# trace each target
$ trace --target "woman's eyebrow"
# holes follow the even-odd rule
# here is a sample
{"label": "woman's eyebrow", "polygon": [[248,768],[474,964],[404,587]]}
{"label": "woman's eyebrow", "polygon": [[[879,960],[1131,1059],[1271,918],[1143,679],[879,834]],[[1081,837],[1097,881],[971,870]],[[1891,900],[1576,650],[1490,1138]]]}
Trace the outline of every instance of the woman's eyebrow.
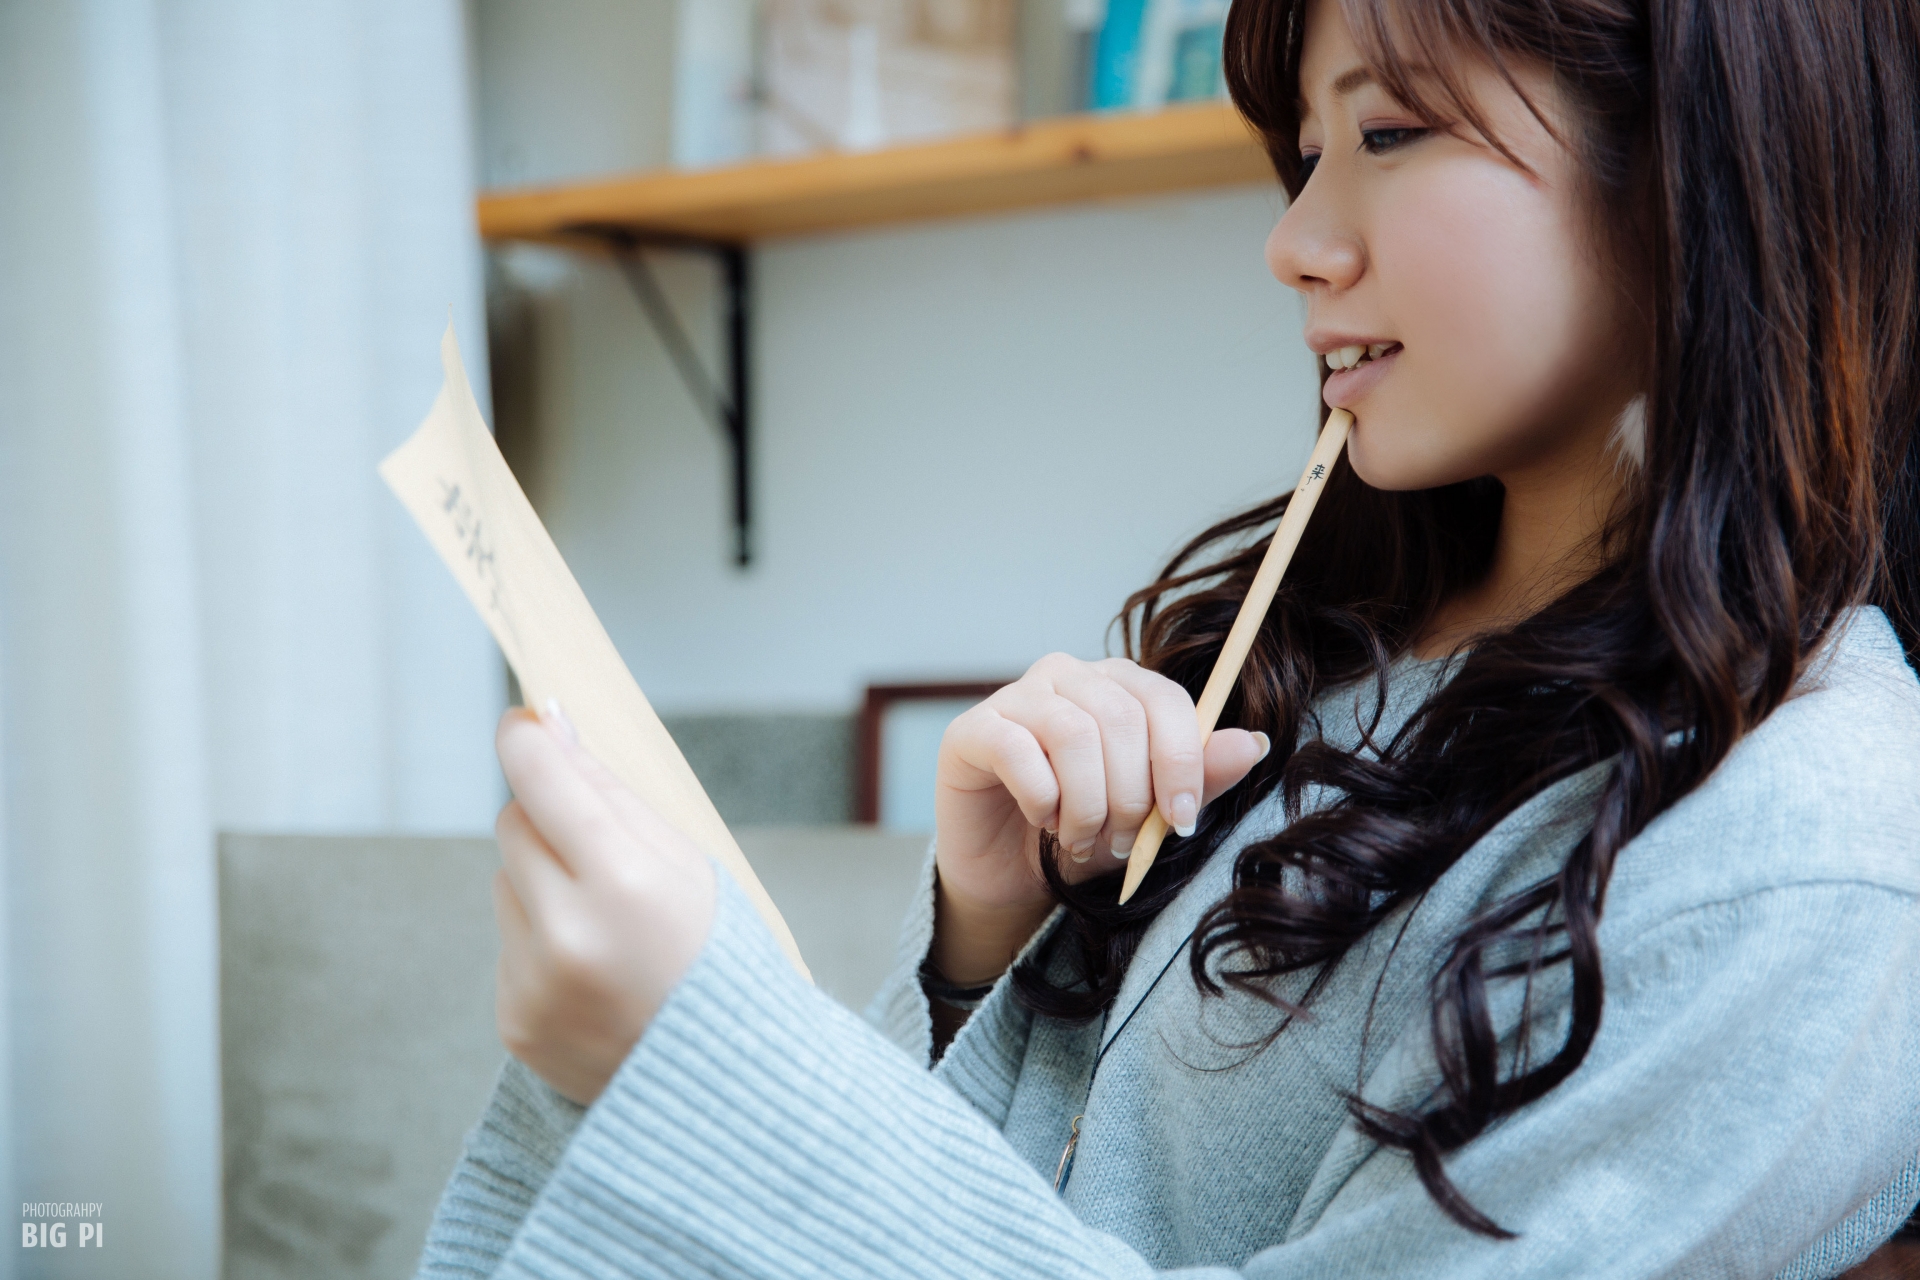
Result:
{"label": "woman's eyebrow", "polygon": [[[1349,69],[1334,79],[1330,88],[1330,95],[1336,99],[1346,96],[1363,85],[1376,82],[1375,74],[1369,66],[1361,65]],[[1303,95],[1296,104],[1296,115],[1303,121],[1312,114],[1311,104]]]}
{"label": "woman's eyebrow", "polygon": [[1375,75],[1371,68],[1363,65],[1351,69],[1343,73],[1332,82],[1331,93],[1334,98],[1343,97],[1365,84],[1374,83]]}

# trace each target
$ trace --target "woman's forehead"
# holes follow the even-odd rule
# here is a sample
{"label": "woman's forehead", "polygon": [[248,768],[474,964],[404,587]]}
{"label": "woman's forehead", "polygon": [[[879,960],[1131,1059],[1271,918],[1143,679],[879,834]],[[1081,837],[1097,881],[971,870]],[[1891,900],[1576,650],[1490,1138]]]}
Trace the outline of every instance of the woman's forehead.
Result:
{"label": "woman's forehead", "polygon": [[1325,88],[1340,97],[1350,92],[1372,74],[1357,46],[1339,0],[1308,0],[1299,10],[1304,27],[1296,89],[1303,118],[1310,107],[1310,99]]}

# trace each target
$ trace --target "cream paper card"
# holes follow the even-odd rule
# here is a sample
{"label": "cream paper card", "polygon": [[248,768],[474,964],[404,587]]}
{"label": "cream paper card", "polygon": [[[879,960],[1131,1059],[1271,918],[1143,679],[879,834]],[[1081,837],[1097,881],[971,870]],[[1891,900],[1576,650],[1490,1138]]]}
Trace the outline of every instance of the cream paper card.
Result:
{"label": "cream paper card", "polygon": [[495,637],[520,683],[527,705],[537,707],[554,697],[577,728],[582,745],[663,817],[724,866],[750,898],[797,970],[810,977],[791,933],[683,756],[634,680],[495,445],[474,399],[451,324],[440,343],[445,381],[428,415],[414,435],[382,461],[378,471],[425,533]]}

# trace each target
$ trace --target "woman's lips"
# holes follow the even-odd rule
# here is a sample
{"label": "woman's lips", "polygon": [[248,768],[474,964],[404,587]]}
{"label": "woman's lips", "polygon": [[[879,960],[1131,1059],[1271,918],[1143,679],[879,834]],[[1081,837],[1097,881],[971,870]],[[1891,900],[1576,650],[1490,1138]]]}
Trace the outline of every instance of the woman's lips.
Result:
{"label": "woman's lips", "polygon": [[1323,398],[1326,404],[1333,408],[1350,409],[1364,398],[1382,378],[1386,376],[1403,349],[1397,346],[1390,351],[1363,362],[1356,367],[1331,373],[1323,384]]}

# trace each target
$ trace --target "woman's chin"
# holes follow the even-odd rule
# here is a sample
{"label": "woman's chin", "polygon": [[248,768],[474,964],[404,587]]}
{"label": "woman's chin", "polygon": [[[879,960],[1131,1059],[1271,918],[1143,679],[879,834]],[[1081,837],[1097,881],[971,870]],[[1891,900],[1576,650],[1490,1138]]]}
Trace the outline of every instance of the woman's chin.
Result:
{"label": "woman's chin", "polygon": [[1483,466],[1476,469],[1475,461],[1462,456],[1434,456],[1432,450],[1416,447],[1420,433],[1394,433],[1390,427],[1378,422],[1370,429],[1364,419],[1358,419],[1351,430],[1347,447],[1349,463],[1357,477],[1370,487],[1385,491],[1413,491],[1440,487],[1486,473]]}
{"label": "woman's chin", "polygon": [[1405,451],[1393,449],[1390,441],[1366,438],[1363,427],[1356,424],[1349,438],[1348,460],[1357,477],[1372,488],[1388,491],[1405,491],[1433,487],[1425,478],[1428,468],[1408,465],[1410,461]]}

